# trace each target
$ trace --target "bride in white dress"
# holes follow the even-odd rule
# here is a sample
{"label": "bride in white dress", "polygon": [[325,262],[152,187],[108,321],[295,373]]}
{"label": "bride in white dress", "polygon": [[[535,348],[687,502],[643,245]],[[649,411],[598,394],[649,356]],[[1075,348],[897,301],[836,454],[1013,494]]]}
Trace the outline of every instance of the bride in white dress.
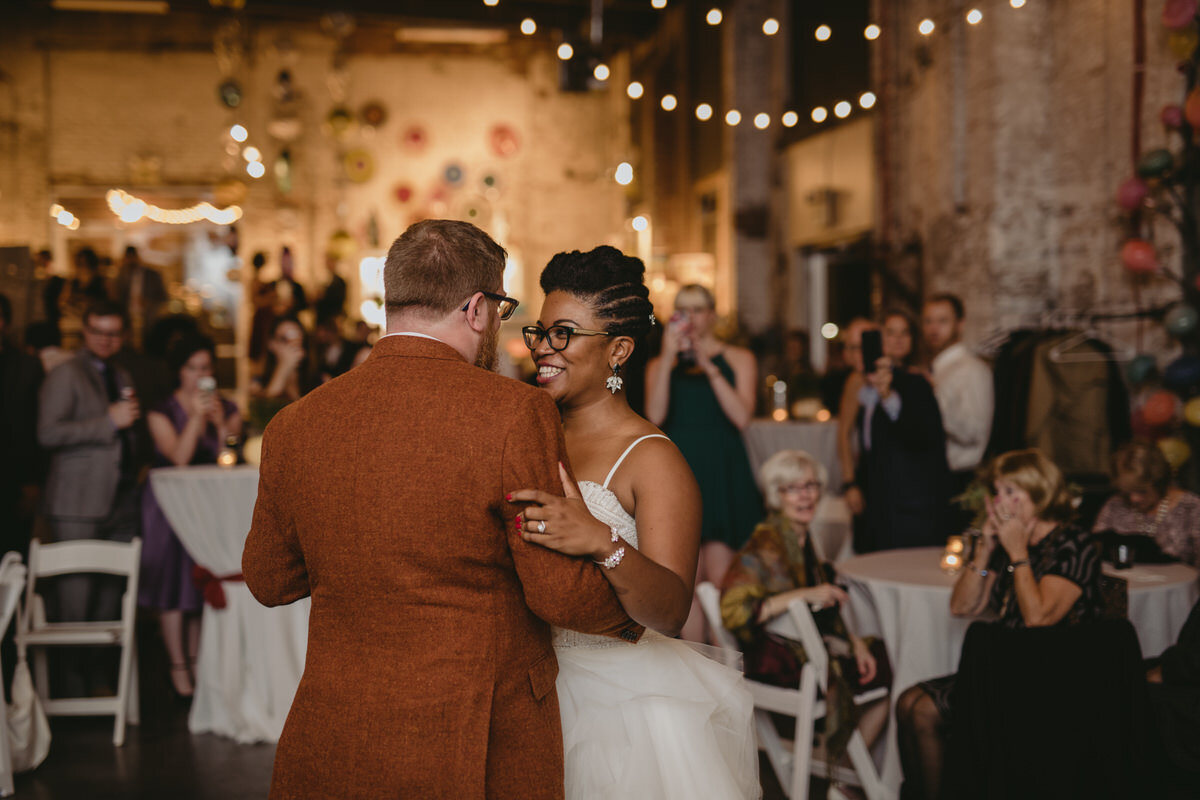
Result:
{"label": "bride in white dress", "polygon": [[701,501],[695,481],[681,454],[657,428],[631,410],[625,397],[628,362],[653,322],[642,262],[608,246],[585,253],[562,253],[553,258],[540,279],[546,298],[537,324],[522,329],[538,370],[537,382],[553,395],[562,415],[566,446],[580,488],[563,472],[565,498],[531,490],[514,493],[513,500],[531,502],[519,519],[526,540],[572,555],[593,558],[603,570],[629,615],[648,629],[639,644],[556,629],[554,641],[559,662],[558,691],[564,741],[567,800],[650,798],[659,800],[759,798],[758,759],[752,725],[752,701],[739,672],[701,654],[696,646],[674,639],[690,611],[699,542]]}

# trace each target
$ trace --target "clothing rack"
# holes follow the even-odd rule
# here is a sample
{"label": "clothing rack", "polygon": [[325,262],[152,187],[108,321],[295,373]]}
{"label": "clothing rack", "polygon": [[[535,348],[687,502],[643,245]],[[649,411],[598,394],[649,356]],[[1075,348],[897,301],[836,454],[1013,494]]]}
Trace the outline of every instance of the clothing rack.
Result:
{"label": "clothing rack", "polygon": [[1125,321],[1143,319],[1162,319],[1175,302],[1147,308],[1128,310],[1083,311],[1052,308],[1029,314],[1018,323],[994,328],[975,345],[975,349],[981,356],[994,357],[1013,332],[1020,330],[1060,330],[1066,332],[1073,330],[1082,330],[1085,338],[1104,339],[1095,328],[1097,323]]}

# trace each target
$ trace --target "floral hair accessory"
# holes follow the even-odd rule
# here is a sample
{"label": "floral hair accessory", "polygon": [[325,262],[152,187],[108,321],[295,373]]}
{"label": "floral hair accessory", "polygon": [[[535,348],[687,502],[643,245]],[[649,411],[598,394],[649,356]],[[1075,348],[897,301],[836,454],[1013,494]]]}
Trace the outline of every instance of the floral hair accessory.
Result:
{"label": "floral hair accessory", "polygon": [[654,326],[657,322],[656,318],[653,312],[650,312],[649,317],[649,322],[651,326]]}

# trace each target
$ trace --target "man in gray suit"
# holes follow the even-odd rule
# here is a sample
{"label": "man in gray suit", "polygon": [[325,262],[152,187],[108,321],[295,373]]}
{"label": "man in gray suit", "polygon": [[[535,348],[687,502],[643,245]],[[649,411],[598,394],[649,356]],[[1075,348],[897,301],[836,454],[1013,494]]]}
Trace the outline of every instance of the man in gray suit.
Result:
{"label": "man in gray suit", "polygon": [[[84,345],[73,358],[50,371],[43,384],[39,404],[38,441],[51,454],[43,504],[54,541],[97,539],[129,541],[138,533],[139,507],[133,423],[141,414],[129,374],[111,360],[120,348],[127,328],[124,307],[110,301],[97,301],[84,312],[82,333]],[[59,620],[118,619],[123,579],[70,576],[58,579]],[[80,694],[81,687],[69,686],[72,693]]]}

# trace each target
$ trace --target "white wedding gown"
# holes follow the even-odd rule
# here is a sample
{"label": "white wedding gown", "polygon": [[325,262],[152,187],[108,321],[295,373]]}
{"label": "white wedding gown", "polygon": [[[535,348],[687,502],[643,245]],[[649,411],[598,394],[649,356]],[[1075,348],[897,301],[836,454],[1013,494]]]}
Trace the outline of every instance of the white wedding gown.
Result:
{"label": "white wedding gown", "polygon": [[[639,644],[555,628],[554,643],[559,663],[557,686],[563,727],[566,800],[724,800],[761,798],[757,751],[752,725],[753,703],[741,673],[701,654],[695,646],[647,629]],[[645,437],[634,442],[615,464],[602,485],[585,480],[579,485],[592,516],[616,529],[628,546],[638,546],[636,524],[607,486],[623,459]]]}

